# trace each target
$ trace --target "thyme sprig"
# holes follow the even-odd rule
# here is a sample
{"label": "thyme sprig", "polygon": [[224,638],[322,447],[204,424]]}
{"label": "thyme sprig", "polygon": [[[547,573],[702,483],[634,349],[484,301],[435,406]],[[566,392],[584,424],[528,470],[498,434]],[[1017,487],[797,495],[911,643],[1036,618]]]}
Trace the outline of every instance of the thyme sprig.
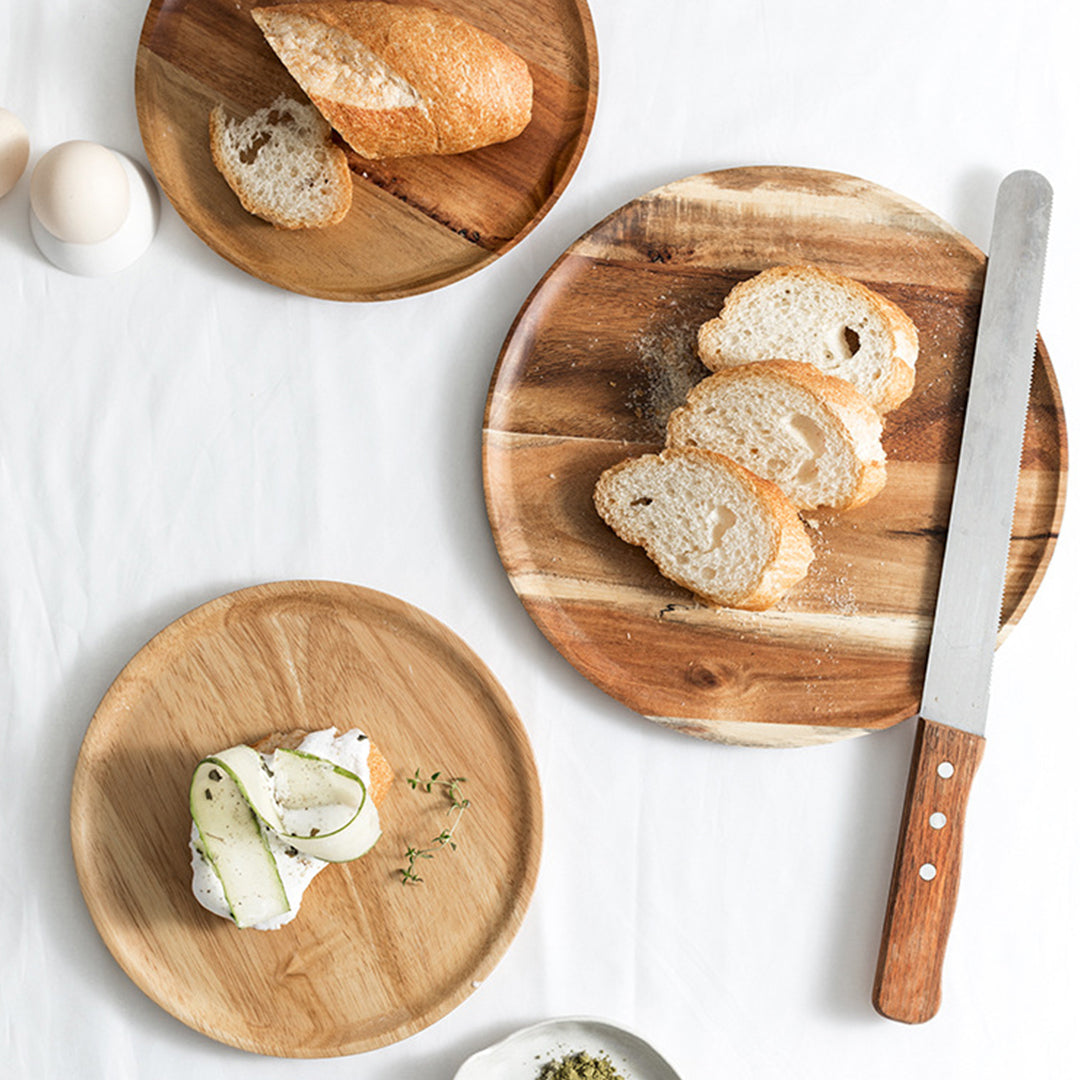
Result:
{"label": "thyme sprig", "polygon": [[447,813],[453,815],[453,821],[430,841],[427,847],[408,846],[405,853],[407,865],[399,869],[403,885],[418,884],[425,880],[418,874],[417,865],[422,860],[431,859],[445,846],[455,852],[458,844],[454,838],[456,830],[466,809],[470,807],[470,800],[462,794],[461,785],[468,783],[465,777],[444,777],[441,771],[436,771],[424,780],[418,768],[412,777],[407,778],[407,782],[412,789],[430,793],[438,787],[444,790],[450,803]]}

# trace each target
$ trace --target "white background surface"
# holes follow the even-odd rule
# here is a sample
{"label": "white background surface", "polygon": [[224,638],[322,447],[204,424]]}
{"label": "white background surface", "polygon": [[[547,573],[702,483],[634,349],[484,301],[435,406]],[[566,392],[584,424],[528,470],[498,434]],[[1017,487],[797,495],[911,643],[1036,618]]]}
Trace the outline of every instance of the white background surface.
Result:
{"label": "white background surface", "polygon": [[[705,170],[756,163],[821,167],[860,175],[924,204],[986,248],[996,183],[1015,167],[1042,170],[1057,190],[1041,323],[1068,409],[1080,398],[1074,319],[1080,288],[1080,94],[1075,17],[1064,0],[875,3],[786,0],[592,0],[602,73],[591,145],[561,202],[522,244],[476,276],[426,296],[377,305],[335,304],[283,293],[245,275],[206,249],[166,204],[158,240],[137,265],[110,279],[71,278],[38,257],[27,226],[29,173],[0,204],[0,799],[5,859],[0,885],[0,1074],[13,1077],[450,1078],[464,1057],[521,1025],[558,1014],[598,1014],[640,1031],[690,1078],[1065,1077],[1080,1058],[1080,975],[1076,667],[1080,541],[1073,506],[1042,588],[996,662],[987,752],[970,801],[964,874],[938,1018],[914,1029],[878,1018],[868,1002],[911,742],[911,723],[871,737],[816,749],[765,751],[707,745],[649,725],[596,691],[547,644],[512,593],[490,539],[480,482],[479,433],[487,384],[506,329],[534,283],[568,244],[611,209],[660,183]],[[97,937],[80,895],[68,844],[68,790],[82,735],[98,701],[123,664],[163,625],[216,594],[266,580],[303,576],[353,581],[401,596],[449,624],[485,659],[514,700],[532,737],[545,794],[545,850],[537,891],[521,932],[491,978],[451,1015],[404,1043],[358,1057],[317,1061],[268,1060],[218,1045],[176,1022],[129,982]],[[67,138],[94,139],[144,159],[134,115],[132,67],[146,0],[0,0],[0,103],[22,117],[33,138],[32,160]]]}

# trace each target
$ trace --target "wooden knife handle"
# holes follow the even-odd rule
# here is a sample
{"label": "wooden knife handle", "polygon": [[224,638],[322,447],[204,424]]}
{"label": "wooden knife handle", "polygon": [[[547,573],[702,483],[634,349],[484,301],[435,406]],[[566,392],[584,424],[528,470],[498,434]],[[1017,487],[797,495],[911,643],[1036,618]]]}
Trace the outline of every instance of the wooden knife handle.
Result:
{"label": "wooden knife handle", "polygon": [[908,1023],[920,1023],[930,1019],[940,1006],[942,967],[959,885],[963,827],[969,791],[986,743],[983,737],[919,718],[873,993],[874,1008],[885,1017]]}

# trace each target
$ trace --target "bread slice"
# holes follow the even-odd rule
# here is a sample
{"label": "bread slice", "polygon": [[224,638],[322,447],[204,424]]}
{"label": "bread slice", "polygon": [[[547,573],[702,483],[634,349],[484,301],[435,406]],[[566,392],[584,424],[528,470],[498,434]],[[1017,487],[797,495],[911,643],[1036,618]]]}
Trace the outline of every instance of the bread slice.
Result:
{"label": "bread slice", "polygon": [[881,414],[894,408],[910,395],[914,382],[919,337],[913,322],[898,306],[854,280],[814,266],[778,266],[734,286],[719,315],[699,328],[698,350],[703,363],[713,371],[729,366],[775,358],[810,362],[826,373],[852,382]]}
{"label": "bread slice", "polygon": [[[392,767],[374,742],[370,742],[368,750],[369,783],[368,789],[375,806],[380,807],[391,789],[394,778]],[[277,749],[288,749],[295,750],[311,732],[300,729],[295,729],[289,732],[278,732],[267,734],[251,746],[261,754],[271,754]]]}
{"label": "bread slice", "polygon": [[515,138],[531,120],[533,85],[527,63],[503,43],[456,16],[427,8],[370,1],[328,0],[253,8],[252,15],[267,40],[296,81],[330,123],[360,156],[371,159],[432,154],[455,154]]}
{"label": "bread slice", "polygon": [[643,547],[662,574],[714,606],[761,610],[772,606],[805,575],[814,555],[805,528],[792,504],[776,486],[728,458],[705,450],[668,448],[658,454],[649,454],[620,462],[603,472],[593,492],[596,510],[618,536],[629,543]]}
{"label": "bread slice", "polygon": [[885,454],[881,444],[882,424],[879,414],[852,385],[805,362],[768,360],[721,370],[699,382],[688,394],[686,404],[671,413],[667,428],[668,446],[706,449],[729,457],[776,484],[799,510],[850,510],[878,494],[886,482]]}
{"label": "bread slice", "polygon": [[330,126],[313,106],[280,96],[271,104],[240,120],[230,119],[221,104],[212,109],[209,126],[210,146],[214,163],[247,211],[281,228],[290,230],[330,226],[342,220],[352,204],[353,188],[346,153],[332,141]]}

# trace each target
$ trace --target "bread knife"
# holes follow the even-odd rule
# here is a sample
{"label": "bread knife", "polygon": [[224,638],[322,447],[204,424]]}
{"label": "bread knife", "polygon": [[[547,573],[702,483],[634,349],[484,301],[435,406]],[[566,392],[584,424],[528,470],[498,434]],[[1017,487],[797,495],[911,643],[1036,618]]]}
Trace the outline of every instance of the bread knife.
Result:
{"label": "bread knife", "polygon": [[873,991],[873,1005],[884,1017],[912,1024],[928,1021],[940,1007],[942,966],[958,892],[963,827],[971,783],[983,753],[993,656],[999,627],[1037,333],[1037,320],[1052,197],[1050,185],[1039,173],[1025,170],[1012,173],[1001,182],[997,197],[955,483],[909,777]]}

